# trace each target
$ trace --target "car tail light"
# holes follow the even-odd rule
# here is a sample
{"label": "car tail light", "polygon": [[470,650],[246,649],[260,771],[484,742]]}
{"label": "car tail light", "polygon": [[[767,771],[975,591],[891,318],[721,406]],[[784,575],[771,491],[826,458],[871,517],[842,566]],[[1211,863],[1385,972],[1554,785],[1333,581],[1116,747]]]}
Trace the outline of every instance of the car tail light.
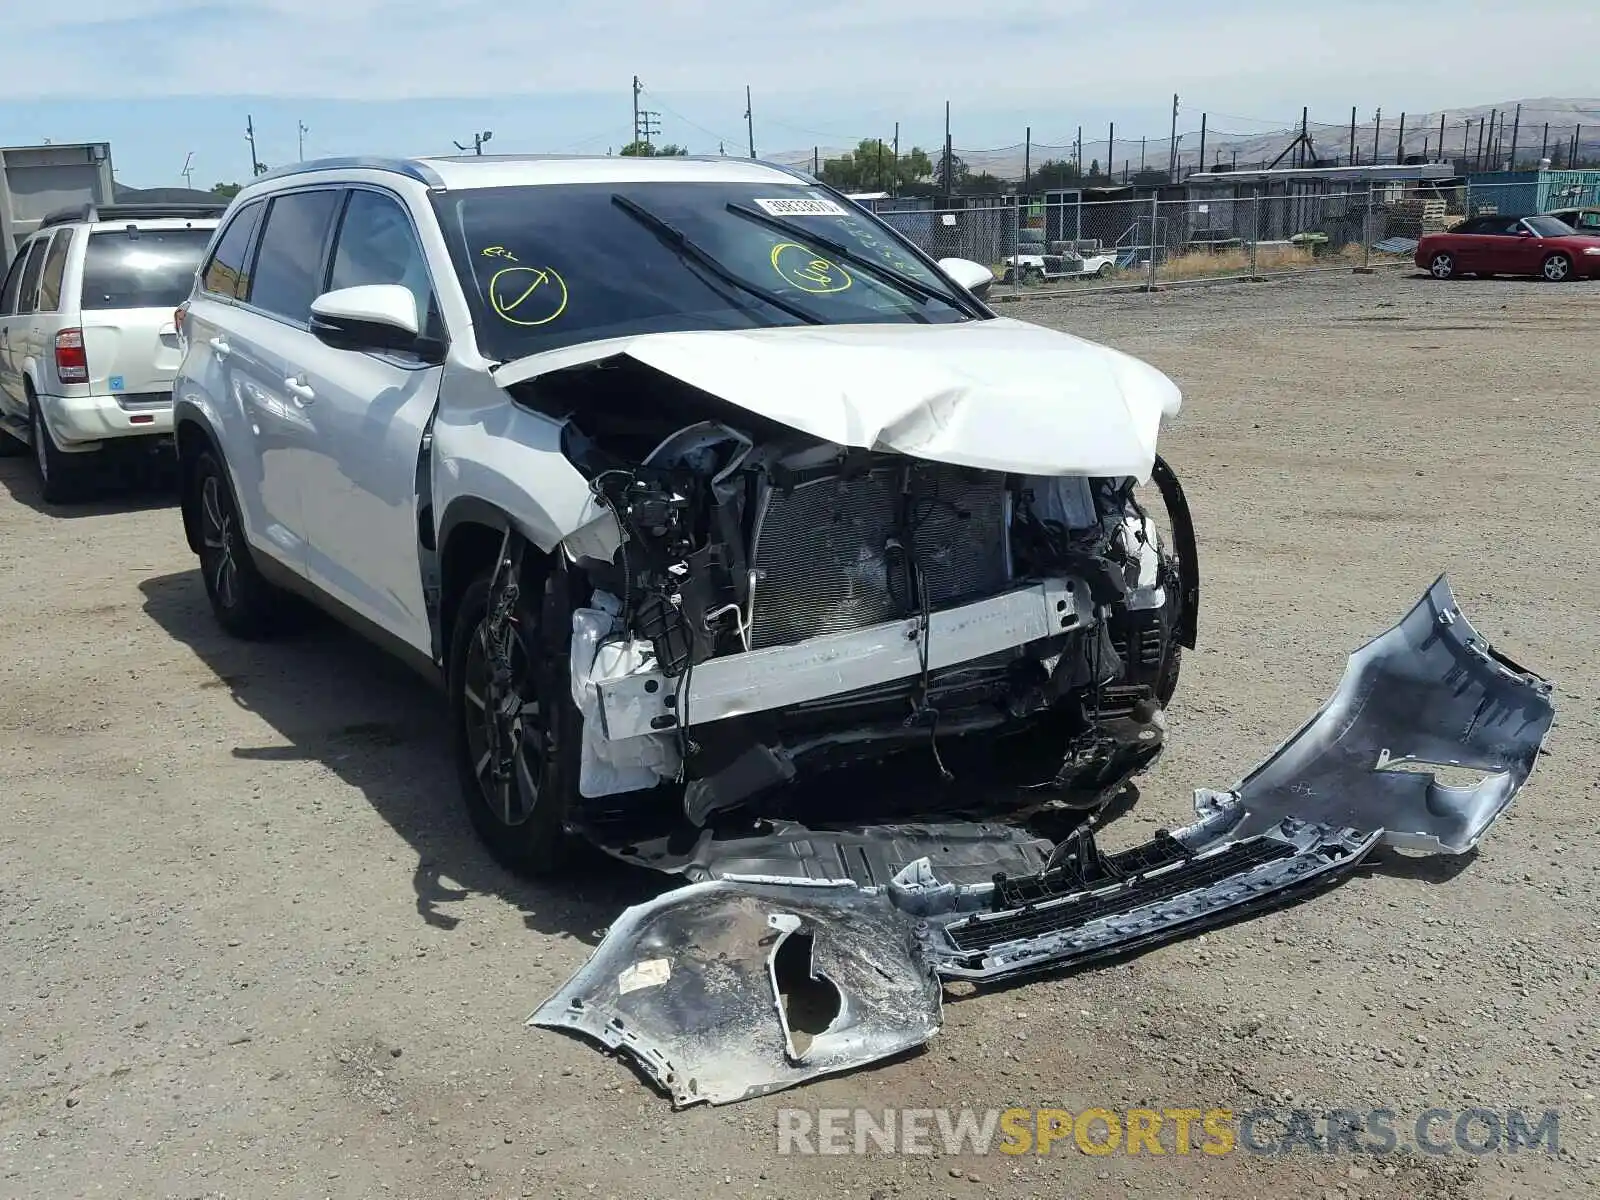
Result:
{"label": "car tail light", "polygon": [[82,329],[62,329],[55,337],[55,364],[57,377],[63,383],[87,383],[89,375]]}

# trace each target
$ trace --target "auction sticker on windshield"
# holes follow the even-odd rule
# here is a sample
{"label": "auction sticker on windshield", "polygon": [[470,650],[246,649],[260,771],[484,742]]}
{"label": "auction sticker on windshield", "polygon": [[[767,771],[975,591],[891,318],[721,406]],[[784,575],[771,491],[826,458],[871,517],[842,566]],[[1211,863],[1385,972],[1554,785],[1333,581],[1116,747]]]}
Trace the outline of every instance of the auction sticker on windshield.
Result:
{"label": "auction sticker on windshield", "polygon": [[833,216],[842,217],[847,215],[846,210],[835,202],[824,198],[793,198],[771,199],[753,198],[753,202],[769,214],[775,216]]}

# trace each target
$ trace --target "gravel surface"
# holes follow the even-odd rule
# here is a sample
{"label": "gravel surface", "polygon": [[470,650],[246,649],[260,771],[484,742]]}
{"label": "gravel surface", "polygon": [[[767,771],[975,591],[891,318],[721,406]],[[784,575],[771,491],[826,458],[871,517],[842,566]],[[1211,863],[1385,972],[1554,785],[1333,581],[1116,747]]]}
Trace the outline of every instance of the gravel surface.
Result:
{"label": "gravel surface", "polygon": [[[1150,358],[1184,386],[1187,402],[1165,443],[1197,513],[1204,575],[1200,650],[1186,658],[1166,754],[1109,838],[1128,843],[1186,817],[1194,785],[1227,786],[1308,716],[1335,685],[1347,653],[1391,623],[1446,569],[1469,616],[1503,651],[1556,680],[1559,717],[1548,751],[1518,803],[1467,862],[1383,860],[1325,896],[1110,967],[1011,989],[951,996],[944,1029],[922,1054],[763,1100],[675,1113],[620,1062],[522,1021],[588,954],[610,917],[661,885],[654,877],[604,865],[558,891],[520,882],[492,865],[464,829],[432,690],[351,636],[322,626],[266,649],[233,643],[216,632],[174,508],[161,491],[115,494],[79,509],[45,512],[25,459],[0,459],[0,892],[0,1195],[173,1197],[1120,1196],[1500,1198],[1595,1194],[1600,1184],[1600,1003],[1593,898],[1600,889],[1600,645],[1595,381],[1600,375],[1600,285],[1430,281],[1392,273],[1005,306],[1004,313],[1057,325]],[[1402,1135],[1428,1107],[1559,1110],[1561,1152],[1424,1155],[1082,1155],[1069,1140],[1040,1156],[777,1156],[776,1109],[860,1106],[1393,1109]]]}

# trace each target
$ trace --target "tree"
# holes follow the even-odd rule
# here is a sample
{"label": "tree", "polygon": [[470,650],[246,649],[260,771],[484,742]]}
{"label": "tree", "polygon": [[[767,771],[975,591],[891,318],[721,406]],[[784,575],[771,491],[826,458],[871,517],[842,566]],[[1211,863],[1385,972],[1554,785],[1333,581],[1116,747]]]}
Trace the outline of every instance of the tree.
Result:
{"label": "tree", "polygon": [[237,195],[242,186],[237,182],[227,183],[218,182],[212,186],[211,193],[225,199],[230,199]]}
{"label": "tree", "polygon": [[948,178],[946,172],[947,158],[942,153],[934,169],[934,183],[941,192],[955,192],[961,190],[971,175],[969,167],[959,156],[952,153],[948,157]]}
{"label": "tree", "polygon": [[962,193],[969,195],[996,195],[1005,193],[1009,185],[1003,180],[988,171],[975,174],[969,174],[960,179],[959,188]]}
{"label": "tree", "polygon": [[658,146],[646,141],[634,141],[623,147],[619,153],[624,156],[639,156],[643,157],[658,156],[686,156],[688,152],[687,148],[672,144]]}
{"label": "tree", "polygon": [[823,161],[819,177],[829,185],[848,191],[880,190],[902,192],[933,175],[933,166],[926,152],[919,147],[914,147],[895,158],[892,142],[874,138],[862,139],[855,150]]}
{"label": "tree", "polygon": [[1077,185],[1081,179],[1081,173],[1076,163],[1066,160],[1045,160],[1032,173],[1030,182],[1031,186],[1041,190],[1054,190],[1067,188]]}

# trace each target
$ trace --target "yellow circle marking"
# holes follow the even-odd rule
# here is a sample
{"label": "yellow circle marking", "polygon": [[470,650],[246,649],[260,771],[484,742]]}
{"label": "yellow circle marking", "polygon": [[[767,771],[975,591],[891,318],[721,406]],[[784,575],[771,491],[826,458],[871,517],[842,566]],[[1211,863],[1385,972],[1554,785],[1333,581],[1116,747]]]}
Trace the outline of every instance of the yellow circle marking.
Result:
{"label": "yellow circle marking", "polygon": [[[490,302],[498,316],[510,323],[527,327],[539,326],[555,320],[565,312],[569,298],[567,286],[559,273],[552,269],[527,266],[501,268],[490,278],[487,290]],[[502,284],[510,276],[516,276],[504,290]],[[512,297],[513,289],[525,283],[525,287]],[[525,304],[529,307],[519,314]],[[530,317],[527,313],[542,314]]]}
{"label": "yellow circle marking", "polygon": [[773,268],[780,278],[806,293],[821,295],[841,292],[849,288],[854,281],[842,267],[816,255],[811,249],[793,242],[780,242],[773,247],[770,257]]}

